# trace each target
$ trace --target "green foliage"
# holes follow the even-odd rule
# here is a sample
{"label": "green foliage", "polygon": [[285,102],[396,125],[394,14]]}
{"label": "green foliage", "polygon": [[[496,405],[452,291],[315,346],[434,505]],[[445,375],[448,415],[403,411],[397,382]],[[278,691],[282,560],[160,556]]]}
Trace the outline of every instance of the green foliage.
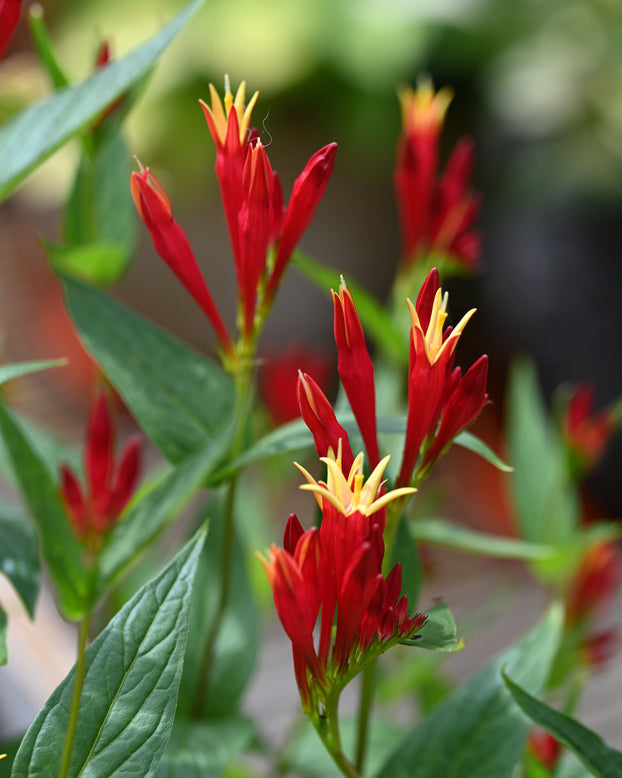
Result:
{"label": "green foliage", "polygon": [[60,608],[65,617],[71,620],[80,620],[88,609],[90,585],[89,572],[84,559],[84,549],[75,537],[56,485],[40,457],[28,440],[10,412],[0,402],[0,427],[23,497],[38,528],[41,550],[55,585]]}
{"label": "green foliage", "polygon": [[219,437],[231,421],[233,410],[233,390],[231,381],[218,367],[153,324],[98,290],[71,279],[65,279],[64,286],[69,311],[87,348],[98,362],[108,378],[121,394],[143,430],[170,461],[177,462],[204,447],[209,441]]}
{"label": "green foliage", "polygon": [[622,773],[622,753],[607,746],[597,734],[582,725],[574,719],[552,708],[527,692],[518,684],[511,680],[512,672],[509,668],[503,675],[505,683],[515,701],[525,713],[537,724],[546,730],[574,753],[589,770],[591,774],[600,778],[618,778]]}
{"label": "green foliage", "polygon": [[[199,556],[207,533],[204,527],[158,576],[143,587],[112,620],[87,651],[85,676],[80,705],[77,730],[68,775],[113,775],[123,773],[134,776],[154,776],[172,727],[187,635],[190,603]],[[13,774],[17,776],[57,775],[69,720],[69,712],[75,674],[73,670],[54,692],[27,732],[14,762]]]}
{"label": "green foliage", "polygon": [[248,747],[254,735],[254,727],[250,720],[241,716],[232,716],[209,721],[188,721],[176,719],[171,735],[157,772],[157,778],[219,778],[230,763],[242,750]]}
{"label": "green foliage", "polygon": [[560,440],[549,419],[541,398],[534,366],[526,361],[516,361],[510,372],[507,407],[508,421],[508,444],[514,472],[511,482],[514,503],[522,537],[526,540],[539,543],[559,544],[570,541],[577,529],[579,514],[577,495],[569,478],[565,464],[564,452]]}
{"label": "green foliage", "polygon": [[501,671],[506,666],[511,674],[537,693],[542,690],[547,678],[550,666],[559,642],[562,619],[561,609],[554,607],[537,627],[516,645],[491,662],[447,698],[417,727],[408,736],[390,757],[376,778],[405,778],[413,775],[415,764],[417,778],[444,778],[450,774],[454,778],[511,778],[523,751],[529,724],[514,703],[502,680]]}
{"label": "green foliage", "polygon": [[51,368],[64,366],[67,362],[63,359],[53,360],[26,362],[0,365],[0,385],[12,380],[32,373]]}
{"label": "green foliage", "polygon": [[435,651],[451,652],[461,650],[464,646],[463,640],[457,637],[457,628],[452,614],[447,604],[441,603],[426,612],[426,622],[414,639],[402,641],[404,645],[414,646],[420,648]]}
{"label": "green foliage", "polygon": [[[250,588],[245,557],[239,535],[230,523],[224,498],[220,496],[208,504],[206,515],[210,522],[210,543],[206,545],[200,561],[196,582],[198,595],[193,603],[190,619],[190,634],[179,698],[179,716],[190,717],[199,699],[203,696],[201,715],[205,717],[224,717],[237,712],[238,704],[254,668],[258,652],[259,632],[259,613]],[[231,556],[231,568],[227,585],[228,589],[225,609],[219,624],[217,622],[223,584],[223,564],[229,552]],[[207,674],[207,687],[203,686],[203,666],[207,641],[216,625],[218,632],[212,651]]]}
{"label": "green foliage", "polygon": [[112,103],[148,72],[184,25],[202,4],[204,0],[193,0],[177,17],[153,37],[123,58],[94,73],[76,86],[61,90],[29,107],[0,127],[0,158],[3,162],[0,172],[0,200],[5,198],[33,170],[55,151],[95,119]]}
{"label": "green foliage", "polygon": [[40,569],[38,550],[36,537],[29,520],[20,510],[5,503],[0,503],[0,570],[11,582],[22,601],[31,618],[33,618],[39,583]]}

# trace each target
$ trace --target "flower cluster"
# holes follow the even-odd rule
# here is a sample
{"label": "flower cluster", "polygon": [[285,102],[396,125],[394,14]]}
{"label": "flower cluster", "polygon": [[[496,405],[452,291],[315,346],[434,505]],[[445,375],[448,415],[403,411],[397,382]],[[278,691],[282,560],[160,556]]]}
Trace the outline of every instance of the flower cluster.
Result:
{"label": "flower cluster", "polygon": [[[210,133],[216,146],[216,169],[233,252],[238,289],[238,319],[243,353],[247,356],[253,352],[258,329],[269,308],[295,247],[310,223],[332,172],[338,145],[331,143],[312,155],[294,185],[288,206],[284,207],[282,190],[278,174],[273,171],[259,134],[250,128],[251,115],[258,93],[246,104],[245,83],[241,84],[234,98],[227,80],[224,105],[214,87],[210,85],[211,106],[201,102]],[[217,334],[222,348],[230,363],[235,361],[235,349],[215,303],[211,297],[185,234],[173,218],[170,203],[158,181],[148,168],[132,174],[132,190],[138,212],[150,231],[157,251],[200,305]]]}
{"label": "flower cluster", "polygon": [[[464,375],[459,367],[455,367],[455,350],[461,334],[474,311],[469,311],[454,328],[444,326],[447,315],[447,294],[443,295],[437,270],[433,268],[422,287],[414,306],[408,300],[411,314],[410,351],[408,375],[408,412],[404,447],[398,485],[404,486],[424,476],[452,442],[454,438],[478,416],[487,401],[486,386],[488,360],[486,354],[479,358]],[[338,367],[339,375],[361,433],[371,466],[375,467],[379,460],[375,401],[374,368],[366,346],[362,327],[349,291],[343,282],[337,294],[333,292],[335,337],[338,351]],[[313,435],[319,456],[326,456],[330,448],[336,450],[341,439],[344,468],[350,468],[354,459],[346,431],[340,425],[329,402],[309,375],[301,374],[299,378],[298,396],[301,415]]]}
{"label": "flower cluster", "polygon": [[134,493],[140,470],[140,440],[132,437],[125,445],[116,469],[114,459],[114,434],[106,394],[101,392],[92,411],[89,422],[84,455],[84,467],[86,475],[86,490],[82,489],[78,477],[68,465],[61,466],[61,493],[76,536],[94,551],[98,548],[102,535],[116,522]]}
{"label": "flower cluster", "polygon": [[405,267],[430,254],[451,258],[470,271],[476,267],[480,253],[480,237],[473,227],[479,208],[479,198],[469,190],[473,161],[473,142],[469,139],[461,139],[453,151],[441,176],[437,179],[439,163],[439,140],[446,111],[453,94],[446,88],[436,93],[429,82],[423,80],[415,92],[407,86],[399,91],[403,122],[402,131],[398,144],[394,178],[402,235],[402,262]]}
{"label": "flower cluster", "polygon": [[[326,703],[326,695],[339,691],[372,659],[396,643],[414,637],[424,624],[426,617],[420,614],[409,615],[407,598],[401,595],[401,567],[397,564],[387,576],[383,576],[385,508],[388,503],[414,491],[411,487],[385,492],[382,479],[389,457],[381,461],[365,483],[363,472],[363,454],[358,454],[349,470],[344,470],[340,452],[322,458],[328,470],[326,482],[317,482],[300,466],[308,483],[300,487],[314,492],[322,513],[322,524],[305,532],[294,513],[290,516],[286,526],[282,548],[272,545],[269,560],[263,560],[272,589],[277,612],[292,645],[295,672],[303,706],[307,713],[317,709],[318,702]],[[314,630],[319,617],[319,635],[316,648]]]}

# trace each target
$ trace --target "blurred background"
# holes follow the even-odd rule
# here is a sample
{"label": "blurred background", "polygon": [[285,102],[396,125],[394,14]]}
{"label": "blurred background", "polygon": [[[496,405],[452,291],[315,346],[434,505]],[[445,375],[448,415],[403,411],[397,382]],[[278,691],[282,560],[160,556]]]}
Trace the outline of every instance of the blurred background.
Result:
{"label": "blurred background", "polygon": [[[312,257],[341,273],[384,299],[391,287],[400,249],[392,176],[395,148],[401,122],[396,87],[429,73],[436,87],[449,85],[456,93],[448,111],[443,142],[447,153],[462,134],[473,135],[476,145],[474,188],[482,194],[483,255],[479,274],[449,281],[451,316],[457,321],[469,307],[479,308],[461,341],[457,363],[468,366],[483,352],[490,354],[489,394],[494,406],[480,432],[494,442],[502,413],[507,367],[514,354],[526,354],[535,359],[546,400],[562,382],[590,381],[594,386],[596,408],[612,403],[622,392],[622,362],[619,342],[622,317],[622,8],[618,0],[279,0],[210,0],[168,49],[124,125],[128,151],[128,177],[135,154],[163,183],[227,322],[234,323],[235,285],[227,232],[214,171],[214,151],[198,100],[207,97],[210,81],[221,91],[224,74],[261,94],[253,116],[287,196],[310,154],[332,140],[340,144],[334,174],[301,247]],[[0,348],[4,362],[68,355],[70,366],[16,383],[14,403],[67,438],[81,440],[93,382],[93,370],[72,333],[55,279],[48,270],[37,238],[59,239],[59,213],[70,191],[79,155],[77,142],[58,153],[0,207]],[[48,0],[44,9],[61,64],[73,82],[91,73],[97,48],[104,37],[111,42],[113,56],[122,55],[156,31],[186,4],[181,0]],[[215,340],[203,316],[156,255],[146,229],[136,224],[136,256],[118,292],[131,306],[205,352],[214,349]],[[331,299],[291,268],[263,335],[259,350],[266,357],[301,344],[334,360]],[[0,68],[0,121],[52,89],[32,52],[24,13],[22,23]],[[596,515],[622,515],[619,481],[622,444],[619,436],[586,484]],[[486,469],[479,490],[491,515],[501,513],[496,476]],[[465,501],[477,473],[464,463]],[[483,510],[481,498],[471,513]]]}

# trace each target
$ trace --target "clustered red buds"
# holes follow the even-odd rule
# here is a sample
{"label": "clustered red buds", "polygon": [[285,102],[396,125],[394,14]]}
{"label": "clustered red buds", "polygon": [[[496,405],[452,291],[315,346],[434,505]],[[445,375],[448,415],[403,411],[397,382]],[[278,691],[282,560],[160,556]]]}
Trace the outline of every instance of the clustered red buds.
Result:
{"label": "clustered red buds", "polygon": [[[269,309],[286,267],[296,246],[312,219],[332,172],[338,145],[331,143],[312,155],[300,176],[296,179],[288,206],[284,207],[282,190],[278,174],[272,170],[266,151],[257,132],[249,129],[252,110],[257,98],[256,92],[247,105],[244,81],[234,97],[227,81],[224,105],[215,89],[210,85],[211,106],[201,102],[210,133],[216,146],[216,169],[233,252],[238,288],[238,315],[242,340],[246,354],[253,349],[258,323]],[[202,307],[215,330],[226,355],[233,357],[231,342],[217,309],[206,288],[186,237],[172,217],[170,204],[156,178],[146,169],[132,175],[132,189],[139,214],[152,234],[155,248]],[[158,196],[148,190],[148,183]],[[154,205],[149,210],[147,199]]]}
{"label": "clustered red buds", "polygon": [[115,469],[114,452],[114,435],[106,393],[102,390],[90,415],[84,455],[84,466],[86,477],[86,490],[82,488],[74,471],[67,465],[61,466],[61,493],[75,533],[79,539],[94,550],[98,548],[103,534],[117,521],[133,494],[139,477],[141,444],[139,438],[131,438],[122,450],[118,464]]}
{"label": "clustered red buds", "polygon": [[466,270],[475,270],[480,254],[480,235],[473,229],[479,208],[479,198],[471,192],[469,186],[473,163],[473,142],[466,138],[459,141],[448,161],[441,177],[437,180],[440,136],[446,111],[453,94],[446,88],[436,93],[429,82],[423,80],[416,91],[404,87],[399,93],[403,123],[402,132],[398,144],[394,177],[402,235],[402,263],[407,267],[425,256],[448,257],[456,261]]}
{"label": "clustered red buds", "polygon": [[0,0],[0,58],[2,58],[12,38],[20,18],[21,10],[21,0]]}
{"label": "clustered red buds", "polygon": [[579,385],[572,393],[568,401],[562,421],[562,434],[570,455],[572,468],[579,476],[583,475],[596,464],[602,457],[617,425],[617,421],[614,414],[608,408],[595,414],[594,409],[594,388],[588,385]]}
{"label": "clustered red buds", "polygon": [[[414,491],[410,488],[385,492],[382,479],[389,457],[380,462],[365,483],[362,466],[363,454],[358,454],[349,471],[343,471],[340,453],[322,458],[328,470],[327,482],[317,482],[300,466],[308,483],[300,487],[313,492],[322,512],[321,527],[305,531],[295,515],[290,516],[284,533],[283,548],[272,545],[269,560],[262,560],[272,587],[277,613],[292,644],[295,672],[304,711],[316,710],[318,702],[325,702],[324,696],[341,689],[370,661],[396,643],[413,638],[426,621],[422,614],[409,615],[407,598],[401,595],[401,567],[397,564],[387,577],[383,575],[385,509],[388,503]],[[314,630],[319,617],[320,625],[316,648]]]}

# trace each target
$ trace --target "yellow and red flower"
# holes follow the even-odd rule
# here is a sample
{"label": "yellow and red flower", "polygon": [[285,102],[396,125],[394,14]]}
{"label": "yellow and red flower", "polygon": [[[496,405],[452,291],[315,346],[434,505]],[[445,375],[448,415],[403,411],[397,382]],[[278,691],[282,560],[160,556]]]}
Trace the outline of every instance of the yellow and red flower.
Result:
{"label": "yellow and red flower", "polygon": [[[386,493],[382,479],[389,457],[379,463],[365,483],[363,472],[363,454],[358,454],[346,476],[339,452],[323,458],[328,470],[327,482],[317,482],[300,467],[308,482],[301,488],[313,491],[322,511],[321,527],[305,531],[295,515],[290,515],[284,534],[283,548],[272,545],[268,560],[262,560],[272,587],[276,610],[292,645],[295,672],[304,710],[309,712],[318,698],[322,699],[324,692],[343,688],[369,661],[400,641],[412,638],[423,626],[426,617],[421,614],[409,615],[407,597],[401,596],[401,568],[397,564],[386,578],[382,573],[384,550],[383,534],[386,504],[415,490],[408,488]],[[314,630],[319,617],[320,624],[316,643]]]}
{"label": "yellow and red flower", "polygon": [[446,112],[453,94],[445,88],[435,92],[429,81],[422,81],[416,91],[406,87],[398,92],[402,111],[402,132],[398,143],[394,178],[402,235],[402,262],[406,268],[427,255],[440,255],[454,259],[467,270],[475,270],[480,254],[480,236],[473,228],[479,209],[479,198],[469,190],[473,163],[473,142],[469,139],[460,139],[447,163],[443,174],[437,179],[439,163],[439,141]]}

